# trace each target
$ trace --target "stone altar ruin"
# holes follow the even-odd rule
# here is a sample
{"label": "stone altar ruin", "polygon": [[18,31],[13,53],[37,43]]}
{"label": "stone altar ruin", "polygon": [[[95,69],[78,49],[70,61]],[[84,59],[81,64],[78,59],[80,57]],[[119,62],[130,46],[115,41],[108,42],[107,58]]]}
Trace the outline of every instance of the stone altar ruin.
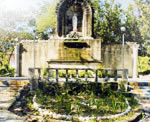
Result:
{"label": "stone altar ruin", "polygon": [[54,39],[46,40],[36,40],[35,43],[35,47],[33,41],[34,40],[25,40],[21,42],[21,51],[20,59],[21,61],[20,66],[21,72],[19,73],[23,76],[28,76],[28,68],[36,67],[43,68],[51,67],[52,68],[76,68],[74,67],[83,68],[97,68],[97,67],[101,62],[101,40],[99,39],[93,39],[93,17],[94,13],[91,3],[87,0],[61,0],[57,5],[56,9],[57,17],[56,35],[57,35]]}
{"label": "stone altar ruin", "polygon": [[[16,60],[16,76],[21,76],[28,77],[29,75],[28,69],[33,67],[44,68],[50,67],[51,68],[96,68],[101,62],[107,68],[122,68],[121,45],[105,45],[101,46],[101,39],[93,39],[93,21],[94,11],[91,4],[88,0],[61,0],[58,4],[56,8],[57,18],[56,35],[57,35],[54,39],[44,40],[22,40],[21,43],[16,46],[16,52],[15,56]],[[137,77],[137,64],[136,64],[138,52],[137,53],[138,47],[135,50],[134,47],[127,45],[125,47],[125,66],[129,71],[129,77]]]}

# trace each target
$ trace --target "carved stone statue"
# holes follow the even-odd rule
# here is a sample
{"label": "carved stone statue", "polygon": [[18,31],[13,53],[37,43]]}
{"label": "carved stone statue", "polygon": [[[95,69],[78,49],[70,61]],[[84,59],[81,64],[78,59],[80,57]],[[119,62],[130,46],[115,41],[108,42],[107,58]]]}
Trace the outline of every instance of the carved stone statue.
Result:
{"label": "carved stone statue", "polygon": [[77,14],[75,12],[74,15],[72,19],[73,31],[77,31],[77,22],[78,24]]}

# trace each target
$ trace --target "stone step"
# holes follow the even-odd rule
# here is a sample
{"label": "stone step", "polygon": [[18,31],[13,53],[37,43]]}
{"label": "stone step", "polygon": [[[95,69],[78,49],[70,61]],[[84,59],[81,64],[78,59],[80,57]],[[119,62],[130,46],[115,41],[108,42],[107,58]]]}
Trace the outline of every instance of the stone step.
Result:
{"label": "stone step", "polygon": [[8,111],[9,108],[13,103],[16,99],[16,96],[17,98],[19,92],[23,86],[22,87],[23,83],[22,85],[23,82],[19,81],[21,82],[16,81],[16,82],[14,81],[10,82],[12,81],[6,82],[8,81],[0,81],[0,122],[24,122],[24,119]]}
{"label": "stone step", "polygon": [[26,85],[30,82],[27,80],[28,81],[20,80],[9,80],[11,81],[3,80],[5,81],[0,81],[0,86],[4,86],[2,85],[9,86],[19,86],[17,87]]}
{"label": "stone step", "polygon": [[16,98],[18,95],[18,93],[21,87],[18,88],[14,87],[5,87],[5,90],[0,91],[0,110],[8,110],[8,109],[16,99]]}
{"label": "stone step", "polygon": [[150,82],[149,81],[137,82],[139,81],[136,81],[132,82],[128,82],[128,85],[133,86],[149,86],[150,88]]}
{"label": "stone step", "polygon": [[15,98],[13,99],[0,101],[0,109],[8,109],[12,104],[15,100]]}
{"label": "stone step", "polygon": [[24,122],[24,118],[20,117],[19,117],[16,115],[8,111],[4,110],[0,110],[0,122]]}

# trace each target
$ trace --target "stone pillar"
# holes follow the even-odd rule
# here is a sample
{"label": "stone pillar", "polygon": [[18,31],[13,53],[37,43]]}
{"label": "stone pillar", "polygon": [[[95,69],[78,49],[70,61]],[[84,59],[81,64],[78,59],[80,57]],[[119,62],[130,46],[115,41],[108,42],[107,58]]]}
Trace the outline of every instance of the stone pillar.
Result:
{"label": "stone pillar", "polygon": [[138,72],[138,67],[137,69],[138,63],[138,52],[139,44],[138,44],[134,42],[128,42],[127,44],[129,45],[132,51],[132,71],[133,69],[132,77],[133,79],[137,78]]}
{"label": "stone pillar", "polygon": [[20,43],[17,43],[15,47],[15,77],[19,77],[20,75],[20,57],[19,59],[20,55],[19,53],[20,51]]}
{"label": "stone pillar", "polygon": [[65,35],[65,14],[62,18],[62,37],[66,36]]}
{"label": "stone pillar", "polygon": [[135,43],[132,48],[133,52],[133,78],[137,78],[138,72],[137,65],[138,67],[138,51],[139,45]]}
{"label": "stone pillar", "polygon": [[57,14],[56,27],[56,31],[55,29],[56,33],[55,31],[55,37],[58,38],[59,36],[59,25],[60,27],[59,22],[59,15]]}
{"label": "stone pillar", "polygon": [[84,38],[88,38],[93,39],[91,38],[92,34],[92,10],[90,5],[86,4],[87,5],[82,6],[83,10],[83,14],[82,29],[82,35]]}

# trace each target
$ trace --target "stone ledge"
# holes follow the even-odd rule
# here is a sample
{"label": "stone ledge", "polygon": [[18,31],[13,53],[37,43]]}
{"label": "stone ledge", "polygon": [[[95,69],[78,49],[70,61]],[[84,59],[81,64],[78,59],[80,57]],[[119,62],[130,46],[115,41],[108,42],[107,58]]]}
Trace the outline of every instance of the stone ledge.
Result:
{"label": "stone ledge", "polygon": [[29,78],[27,77],[0,77],[0,81],[8,81],[17,80],[15,81],[21,80],[19,81],[29,80]]}
{"label": "stone ledge", "polygon": [[[11,80],[13,81],[8,80],[6,81],[0,81],[0,86],[10,86],[8,85],[13,86],[23,86],[28,84],[30,82],[27,80],[22,80],[24,81],[20,80]],[[4,80],[4,79],[3,78],[3,80]]]}
{"label": "stone ledge", "polygon": [[102,61],[98,61],[86,60],[87,61],[76,60],[72,61],[74,60],[70,61],[72,60],[50,60],[46,62],[51,63],[102,63]]}
{"label": "stone ledge", "polygon": [[28,81],[11,81],[11,83],[9,83],[10,85],[19,86],[23,86],[28,84],[30,82]]}

